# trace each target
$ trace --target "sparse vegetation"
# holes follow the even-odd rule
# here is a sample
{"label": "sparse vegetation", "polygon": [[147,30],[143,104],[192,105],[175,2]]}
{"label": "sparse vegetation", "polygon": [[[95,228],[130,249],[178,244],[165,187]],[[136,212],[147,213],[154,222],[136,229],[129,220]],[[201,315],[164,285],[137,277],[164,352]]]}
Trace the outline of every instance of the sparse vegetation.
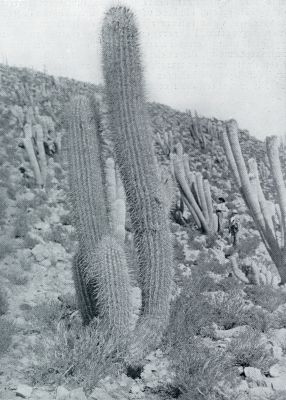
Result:
{"label": "sparse vegetation", "polygon": [[[154,398],[189,400],[242,400],[239,384],[251,399],[251,390],[260,387],[259,383],[247,379],[245,369],[250,366],[267,381],[267,390],[271,390],[271,365],[278,369],[285,363],[286,296],[285,287],[266,280],[260,285],[253,280],[239,280],[232,270],[231,256],[237,256],[241,270],[248,278],[251,262],[270,275],[274,272],[273,260],[283,273],[280,259],[274,259],[271,247],[282,253],[285,237],[279,213],[268,215],[265,205],[269,200],[284,207],[277,193],[277,176],[272,181],[264,144],[238,128],[237,133],[243,155],[256,157],[265,199],[257,192],[260,209],[251,206],[249,212],[249,194],[245,186],[241,197],[241,175],[236,185],[237,171],[229,167],[219,135],[224,122],[185,112],[176,111],[165,105],[145,102],[143,91],[130,98],[129,105],[111,113],[105,103],[108,90],[109,107],[116,107],[115,100],[123,102],[121,84],[113,96],[115,74],[123,74],[128,87],[128,70],[114,69],[108,63],[109,83],[107,90],[90,84],[50,76],[34,71],[0,65],[1,92],[0,107],[0,150],[4,154],[0,158],[0,234],[0,355],[4,364],[21,357],[16,373],[34,384],[55,389],[60,384],[70,388],[81,386],[89,392],[107,375],[116,382],[123,377],[129,385],[123,398],[133,395]],[[176,187],[168,192],[159,190],[160,180],[153,181],[158,163],[166,170],[170,179],[174,152],[181,149],[187,153],[176,161],[186,164],[183,180],[185,201],[193,203],[181,211],[182,225],[168,218],[172,196],[182,188]],[[32,128],[41,121],[44,134],[48,140],[43,142],[45,153],[40,155],[33,136],[30,144],[39,163],[46,160],[45,190],[36,186],[29,158],[18,144],[28,119]],[[74,108],[72,127],[74,136],[73,157],[67,166],[68,138],[64,106],[76,95],[81,95],[81,112]],[[149,121],[140,112],[141,134],[136,145],[131,149],[127,132],[133,128],[139,99],[146,109]],[[228,218],[235,208],[240,218],[238,246],[229,246]],[[94,139],[93,127],[98,130],[97,169],[87,153],[83,126],[90,134],[89,141]],[[215,207],[221,200],[225,203],[224,225],[217,236],[215,224],[218,220]],[[168,380],[154,378],[158,372],[154,366],[159,359],[169,364]],[[112,164],[113,176],[107,174],[106,162],[112,155],[121,165],[125,190],[120,182],[118,165]],[[152,125],[154,136],[146,145],[146,154],[137,148],[146,137],[145,123]],[[125,128],[118,132],[122,137],[115,147],[111,131],[121,126],[117,118],[121,110]],[[87,116],[86,98],[98,96],[97,115],[94,119],[93,103]],[[67,177],[72,168],[75,178],[71,196],[67,194],[69,185]],[[74,224],[75,192],[78,196],[77,237]],[[285,394],[276,390],[270,400],[284,400]],[[126,193],[129,205],[126,219],[122,206]],[[157,153],[148,164],[152,139]],[[81,159],[79,160],[79,132],[83,133]],[[129,334],[136,314],[140,321]],[[153,380],[151,386],[146,379],[148,369]],[[78,298],[74,295],[73,276],[76,281]],[[257,179],[252,163],[250,179]],[[20,334],[10,346],[19,324]],[[123,340],[116,343],[111,334],[120,336]],[[106,41],[114,33],[115,25],[106,36]],[[83,302],[87,313],[78,311]],[[173,244],[174,260],[168,254]],[[0,373],[6,374],[6,364],[2,365]],[[95,181],[94,174],[100,171],[101,177]],[[189,180],[191,170],[197,179]],[[116,322],[124,321],[118,331]],[[132,289],[138,289],[135,307],[135,295]],[[147,354],[153,347],[156,351],[144,358]],[[140,394],[131,390],[133,383]],[[110,114],[115,120],[110,128]],[[133,152],[128,159],[126,148]],[[170,240],[165,240],[170,227]],[[79,242],[82,247],[75,257]],[[230,130],[236,124],[228,122]],[[72,294],[59,295],[70,290]]]}
{"label": "sparse vegetation", "polygon": [[7,319],[7,318],[0,316],[0,357],[8,351],[11,344],[13,335],[16,333],[16,328],[12,321]]}

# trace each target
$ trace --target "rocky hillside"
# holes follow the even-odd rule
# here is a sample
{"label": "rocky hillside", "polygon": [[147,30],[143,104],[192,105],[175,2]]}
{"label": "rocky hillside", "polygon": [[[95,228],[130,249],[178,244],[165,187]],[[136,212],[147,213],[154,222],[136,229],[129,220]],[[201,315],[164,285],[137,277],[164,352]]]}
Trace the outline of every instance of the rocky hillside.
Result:
{"label": "rocky hillside", "polygon": [[[181,143],[188,154],[191,171],[200,171],[210,182],[214,207],[222,196],[226,202],[226,214],[236,207],[241,223],[238,248],[239,264],[248,280],[237,279],[230,258],[232,251],[226,216],[222,233],[214,238],[202,234],[186,210],[183,214],[185,223],[180,225],[173,217],[171,224],[175,254],[175,283],[170,324],[160,347],[146,357],[144,365],[133,371],[122,362],[124,355],[114,355],[114,349],[106,347],[104,340],[94,327],[83,327],[75,296],[72,272],[72,260],[77,247],[77,239],[71,221],[68,194],[66,155],[66,104],[76,94],[95,95],[100,103],[103,115],[102,127],[106,151],[112,153],[103,88],[94,85],[46,75],[39,72],[0,65],[0,319],[0,399],[7,400],[18,397],[34,400],[91,400],[158,399],[230,400],[263,399],[281,400],[286,398],[286,292],[284,287],[279,287],[277,272],[232,178],[218,133],[220,121],[177,111],[163,104],[149,103],[148,108],[153,128],[157,157],[161,165],[170,166],[170,156],[159,144],[158,136],[171,135],[174,144]],[[32,106],[43,120],[50,121],[51,127],[46,129],[48,136],[60,140],[60,148],[45,147],[47,163],[47,176],[44,190],[36,186],[32,168],[22,145],[23,129],[22,112],[28,113]],[[276,199],[264,143],[250,136],[247,131],[240,131],[240,142],[245,159],[256,156],[263,187],[267,198]],[[253,263],[259,270],[258,282],[251,276]],[[134,302],[140,305],[140,292],[134,290]]]}

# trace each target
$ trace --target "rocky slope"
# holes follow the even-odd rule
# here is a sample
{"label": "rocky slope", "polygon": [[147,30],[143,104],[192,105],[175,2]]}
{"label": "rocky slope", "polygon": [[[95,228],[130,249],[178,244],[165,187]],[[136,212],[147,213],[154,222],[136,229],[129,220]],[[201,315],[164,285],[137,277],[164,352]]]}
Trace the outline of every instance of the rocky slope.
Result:
{"label": "rocky slope", "polygon": [[[286,399],[286,290],[265,283],[260,287],[243,283],[235,279],[230,261],[226,256],[231,249],[227,228],[213,243],[199,232],[191,220],[185,228],[172,221],[176,262],[176,285],[170,326],[161,348],[147,357],[143,370],[136,374],[121,368],[114,370],[102,364],[93,365],[93,375],[89,376],[83,359],[82,367],[74,365],[77,355],[72,358],[75,347],[70,346],[73,332],[80,332],[80,317],[75,302],[71,268],[71,263],[77,244],[69,213],[64,143],[60,154],[48,157],[48,177],[45,191],[32,185],[31,171],[23,171],[23,149],[19,147],[20,130],[14,107],[37,106],[41,115],[52,117],[56,133],[65,137],[64,113],[66,104],[73,95],[95,93],[99,99],[104,98],[103,88],[63,78],[56,78],[34,71],[0,65],[0,188],[0,357],[0,400],[20,397],[34,400],[95,399],[99,400],[122,399],[241,399]],[[194,119],[190,115],[160,104],[151,103],[148,107],[154,130],[154,144],[158,132],[161,137],[170,130],[174,141],[180,141],[189,155],[191,168],[202,172],[210,180],[214,203],[221,197],[225,198],[228,209],[237,208],[240,215],[241,225],[239,255],[241,264],[247,272],[252,262],[258,265],[263,276],[276,273],[244,204],[232,180],[216,131],[219,121],[198,117],[199,135],[195,136],[193,128]],[[275,192],[269,175],[264,144],[251,136],[245,131],[240,131],[240,138],[244,156],[257,158],[266,197],[275,199]],[[156,143],[157,159],[167,166],[170,160]],[[103,125],[107,148],[111,143],[105,117]]]}

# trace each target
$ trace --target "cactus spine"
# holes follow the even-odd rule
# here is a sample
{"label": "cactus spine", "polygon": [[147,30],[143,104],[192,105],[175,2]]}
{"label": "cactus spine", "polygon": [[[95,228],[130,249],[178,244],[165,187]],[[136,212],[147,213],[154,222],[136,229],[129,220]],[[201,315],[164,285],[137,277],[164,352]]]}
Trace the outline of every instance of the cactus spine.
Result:
{"label": "cactus spine", "polygon": [[115,341],[126,334],[130,326],[131,311],[130,282],[125,254],[119,242],[115,236],[108,216],[107,195],[104,185],[104,167],[100,152],[100,146],[98,134],[98,119],[88,100],[80,95],[72,101],[68,119],[69,127],[68,150],[69,177],[71,202],[73,207],[73,217],[79,240],[80,249],[74,260],[74,274],[76,290],[85,324],[90,322],[95,316],[99,316],[102,329],[113,337]]}
{"label": "cactus spine", "polygon": [[107,92],[107,98],[115,144],[116,157],[125,189],[127,202],[129,207],[135,246],[138,257],[141,289],[142,289],[142,314],[136,329],[136,337],[130,351],[131,357],[137,359],[142,357],[145,353],[158,344],[168,323],[173,273],[171,239],[167,214],[163,196],[163,190],[160,184],[160,177],[152,144],[151,130],[145,102],[141,62],[138,41],[138,32],[134,20],[133,14],[125,7],[112,7],[105,17],[102,32],[104,74]]}
{"label": "cactus spine", "polygon": [[232,171],[241,193],[249,209],[259,231],[266,248],[276,266],[281,278],[281,284],[286,283],[286,245],[284,235],[286,218],[286,191],[283,179],[281,166],[279,158],[278,141],[276,137],[267,138],[266,143],[270,166],[272,174],[278,194],[279,204],[279,210],[278,215],[281,214],[280,232],[275,232],[272,216],[270,212],[260,185],[257,166],[255,160],[249,160],[249,165],[250,175],[248,173],[241,150],[238,137],[238,127],[236,121],[232,120],[228,122],[226,132],[222,132],[222,142]]}

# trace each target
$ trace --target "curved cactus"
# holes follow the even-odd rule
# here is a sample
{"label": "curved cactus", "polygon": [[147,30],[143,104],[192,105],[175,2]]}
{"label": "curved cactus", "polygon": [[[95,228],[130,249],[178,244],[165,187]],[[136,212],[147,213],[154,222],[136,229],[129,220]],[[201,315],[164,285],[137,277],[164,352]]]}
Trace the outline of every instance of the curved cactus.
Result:
{"label": "curved cactus", "polygon": [[281,278],[281,284],[286,283],[286,246],[284,234],[286,225],[286,191],[279,158],[278,141],[276,137],[267,138],[266,142],[268,158],[269,158],[271,171],[278,194],[279,204],[279,209],[278,215],[281,215],[280,224],[280,232],[275,231],[274,227],[273,218],[263,194],[259,181],[258,170],[255,160],[249,160],[249,175],[246,167],[241,150],[238,137],[238,127],[235,120],[230,120],[227,125],[227,132],[222,132],[222,140],[226,154],[237,184],[255,222],[267,250],[278,270]]}
{"label": "curved cactus", "polygon": [[208,234],[214,234],[216,231],[215,216],[213,212],[213,208],[210,188],[208,180],[203,178],[201,172],[191,173],[189,165],[188,156],[183,153],[183,149],[181,143],[178,143],[176,147],[176,154],[171,157],[171,162],[172,160],[174,174],[177,181],[184,200],[188,208],[198,227],[204,232]]}
{"label": "curved cactus", "polygon": [[158,344],[168,323],[173,276],[172,247],[169,225],[158,168],[152,143],[152,135],[144,95],[141,61],[138,42],[138,32],[134,20],[133,14],[125,7],[112,7],[105,17],[102,32],[104,77],[106,84],[107,101],[110,113],[111,123],[115,144],[115,152],[126,194],[134,236],[134,243],[138,257],[141,289],[142,289],[142,314],[136,329],[136,336],[131,351],[131,357],[138,360],[148,351]]}
{"label": "curved cactus", "polygon": [[68,119],[69,128],[68,149],[67,153],[69,166],[70,197],[72,205],[72,213],[80,244],[80,250],[74,261],[74,274],[77,293],[84,321],[88,323],[94,316],[99,316],[102,328],[116,340],[126,335],[130,327],[131,313],[130,282],[125,254],[120,244],[114,237],[107,210],[107,196],[103,179],[104,166],[100,153],[100,145],[98,135],[98,120],[95,112],[86,97],[78,96],[71,102]]}

